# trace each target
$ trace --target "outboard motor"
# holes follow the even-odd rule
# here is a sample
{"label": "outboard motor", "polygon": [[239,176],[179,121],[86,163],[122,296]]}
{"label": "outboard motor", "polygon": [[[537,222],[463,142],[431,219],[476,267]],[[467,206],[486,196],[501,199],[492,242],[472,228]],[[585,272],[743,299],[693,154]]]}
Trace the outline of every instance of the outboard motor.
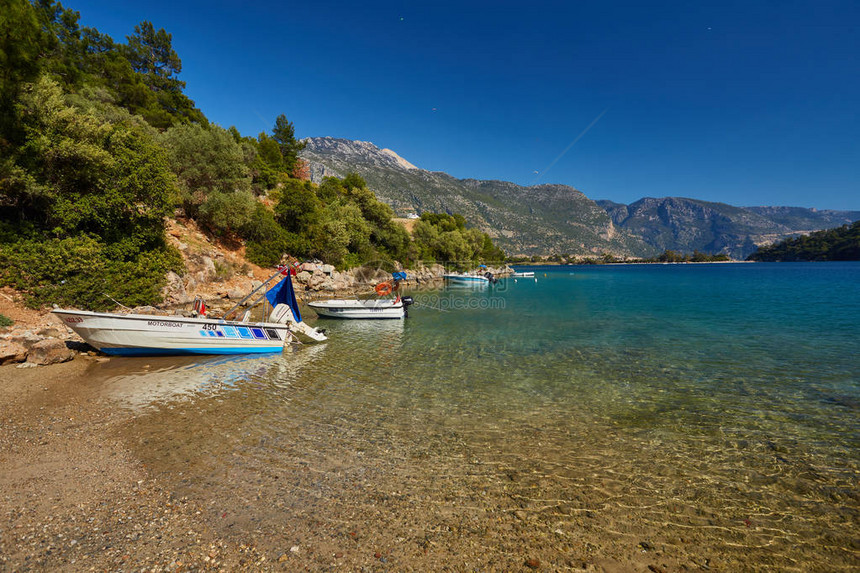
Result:
{"label": "outboard motor", "polygon": [[414,300],[412,296],[405,296],[400,298],[404,308],[404,316],[408,318],[408,307],[413,304],[414,304]]}
{"label": "outboard motor", "polygon": [[497,280],[492,273],[488,271],[484,275],[484,277],[488,279],[491,284],[494,284],[498,282],[498,278]]}

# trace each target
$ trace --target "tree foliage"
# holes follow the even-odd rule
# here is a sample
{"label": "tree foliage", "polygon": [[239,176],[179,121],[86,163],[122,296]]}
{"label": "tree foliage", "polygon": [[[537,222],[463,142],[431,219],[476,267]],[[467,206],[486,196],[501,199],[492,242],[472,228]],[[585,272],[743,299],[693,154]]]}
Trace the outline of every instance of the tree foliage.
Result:
{"label": "tree foliage", "polygon": [[274,209],[276,220],[287,233],[291,244],[297,248],[293,255],[318,257],[338,266],[346,266],[374,261],[382,262],[406,258],[410,242],[408,233],[394,221],[390,207],[378,201],[363,179],[356,174],[350,174],[342,180],[329,176],[318,187],[307,181],[291,179],[283,181],[279,190],[277,203]]}
{"label": "tree foliage", "polygon": [[42,30],[37,12],[27,0],[8,0],[3,3],[3,7],[0,11],[0,136],[8,138],[12,135],[11,131],[14,125],[14,106],[22,83],[34,80],[39,74],[41,56],[47,39]]}
{"label": "tree foliage", "polygon": [[272,138],[278,146],[283,162],[283,169],[288,173],[292,173],[296,167],[298,159],[298,153],[305,147],[304,143],[298,141],[295,137],[295,130],[292,122],[288,121],[285,115],[281,114],[276,118],[276,122],[272,134]]}
{"label": "tree foliage", "polygon": [[[196,217],[202,214],[204,222],[211,225],[214,220],[211,216],[216,205],[225,206],[229,201],[227,196],[234,193],[248,192],[251,188],[251,179],[242,146],[228,131],[218,126],[204,126],[197,124],[176,125],[159,136],[159,140],[167,151],[172,170],[177,176],[180,192],[179,200],[189,216]],[[202,207],[211,199],[212,203],[207,208]],[[222,229],[216,224],[213,229]]]}
{"label": "tree foliage", "polygon": [[305,145],[295,137],[295,126],[281,113],[269,132],[246,138],[236,129],[211,125],[184,92],[185,83],[178,78],[183,65],[172,44],[172,35],[148,21],[140,22],[122,44],[93,28],[81,26],[79,13],[53,0],[4,0],[0,15],[0,283],[24,290],[32,304],[58,303],[97,309],[111,307],[111,296],[127,305],[157,303],[167,270],[182,271],[181,255],[165,243],[164,220],[179,207],[211,233],[245,241],[247,257],[262,265],[275,265],[285,253],[299,257],[318,257],[342,268],[370,262],[392,266],[395,260],[408,263],[424,256],[432,260],[500,260],[503,255],[486,235],[468,227],[459,215],[426,215],[418,227],[415,240],[394,220],[392,209],[377,199],[362,177],[352,172],[342,179],[326,178],[319,186],[307,181],[308,168],[297,156]]}
{"label": "tree foliage", "polygon": [[[157,78],[163,82],[177,81],[175,76],[181,72],[181,61],[178,55],[172,47],[172,35],[166,32],[163,28],[156,31],[152,23],[148,21],[144,21],[135,27],[133,35],[127,36],[127,44],[124,51],[134,71],[143,74],[159,88],[171,84],[163,84],[159,86],[155,79]],[[176,83],[174,87],[185,84]]]}
{"label": "tree foliage", "polygon": [[60,86],[44,76],[37,83],[26,86],[18,108],[26,141],[7,164],[8,174],[0,184],[6,200],[6,209],[16,209],[18,218],[30,221],[43,230],[57,236],[90,233],[108,242],[136,242],[142,247],[158,243],[163,229],[162,219],[169,212],[175,185],[164,153],[146,132],[132,125],[107,123],[68,104]]}
{"label": "tree foliage", "polygon": [[487,234],[475,229],[467,229],[465,218],[458,214],[423,213],[413,228],[413,237],[420,256],[425,260],[439,262],[453,268],[466,268],[482,262],[503,262],[505,257],[504,252],[493,244],[491,239]]}
{"label": "tree foliage", "polygon": [[113,297],[124,296],[125,304],[157,302],[167,269],[176,267],[177,255],[164,242],[164,218],[171,209],[176,186],[165,155],[148,131],[131,122],[111,123],[73,105],[56,82],[43,75],[36,83],[22,85],[16,120],[24,141],[0,164],[0,282],[29,292],[32,304],[65,303],[100,308],[113,305],[103,293],[110,290]]}
{"label": "tree foliage", "polygon": [[844,225],[838,228],[814,232],[810,234],[787,240],[768,246],[759,248],[756,252],[749,256],[747,260],[758,261],[780,261],[785,262],[808,261],[855,261],[860,260],[860,220],[850,225]]}

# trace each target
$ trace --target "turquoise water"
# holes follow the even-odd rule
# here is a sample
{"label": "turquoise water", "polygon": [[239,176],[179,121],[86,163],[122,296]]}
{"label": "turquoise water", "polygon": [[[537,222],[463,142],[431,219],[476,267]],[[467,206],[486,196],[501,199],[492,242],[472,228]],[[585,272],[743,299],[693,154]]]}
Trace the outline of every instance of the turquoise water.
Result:
{"label": "turquoise water", "polygon": [[[523,547],[558,569],[606,557],[638,569],[646,557],[668,566],[722,570],[852,570],[858,565],[860,512],[860,263],[532,267],[537,279],[507,279],[485,290],[451,289],[414,291],[417,304],[406,321],[321,321],[331,338],[323,345],[301,347],[274,357],[173,361],[157,359],[145,373],[128,360],[125,375],[107,375],[105,393],[137,412],[129,434],[146,463],[183,494],[213,507],[210,519],[225,532],[256,532],[259,542],[297,538],[317,549],[307,559],[322,568],[326,552],[343,554],[340,538],[358,527],[374,546],[386,546],[390,567],[452,565],[454,569],[502,570],[521,565]],[[341,557],[357,567],[371,562],[370,551]],[[470,554],[469,567],[452,558]]]}

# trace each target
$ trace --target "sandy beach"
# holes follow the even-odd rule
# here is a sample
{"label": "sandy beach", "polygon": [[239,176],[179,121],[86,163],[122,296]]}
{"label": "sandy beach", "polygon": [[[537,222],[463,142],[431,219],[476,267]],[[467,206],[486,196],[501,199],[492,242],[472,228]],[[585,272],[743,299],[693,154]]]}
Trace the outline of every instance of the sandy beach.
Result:
{"label": "sandy beach", "polygon": [[263,557],[253,547],[227,546],[199,518],[194,504],[174,497],[149,476],[146,468],[131,455],[122,440],[116,437],[118,427],[127,422],[128,414],[107,408],[96,400],[86,382],[95,361],[78,357],[75,361],[49,367],[23,369],[7,366],[0,368],[0,467],[0,569],[7,571],[169,571],[206,569],[247,570],[266,569]]}

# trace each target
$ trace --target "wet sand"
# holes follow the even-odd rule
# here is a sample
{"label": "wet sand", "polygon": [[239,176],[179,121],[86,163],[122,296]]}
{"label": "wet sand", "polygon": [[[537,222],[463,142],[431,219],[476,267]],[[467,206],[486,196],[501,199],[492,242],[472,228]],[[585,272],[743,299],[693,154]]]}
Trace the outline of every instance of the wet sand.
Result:
{"label": "wet sand", "polygon": [[[491,435],[470,433],[465,426],[415,428],[427,437],[418,445],[403,446],[383,427],[366,429],[372,436],[359,439],[334,426],[297,427],[294,441],[285,442],[247,430],[248,438],[230,441],[212,438],[223,433],[243,434],[256,409],[264,407],[256,393],[236,390],[230,400],[244,402],[226,407],[218,394],[175,402],[140,416],[104,398],[104,379],[122,373],[122,368],[81,357],[72,362],[45,368],[0,367],[0,571],[183,571],[187,570],[264,571],[515,571],[812,571],[851,570],[851,549],[846,547],[839,562],[816,561],[816,553],[780,554],[794,542],[775,541],[765,515],[715,514],[704,490],[700,509],[684,504],[683,479],[666,472],[664,493],[654,484],[630,482],[624,467],[611,467],[596,453],[583,448],[580,467],[561,471],[552,466],[552,449],[570,439],[538,427],[513,434],[512,452],[541,447],[541,456],[503,457]],[[596,443],[600,436],[583,434],[583,444]],[[632,490],[639,503],[625,508]],[[155,441],[161,452],[149,455]]]}

